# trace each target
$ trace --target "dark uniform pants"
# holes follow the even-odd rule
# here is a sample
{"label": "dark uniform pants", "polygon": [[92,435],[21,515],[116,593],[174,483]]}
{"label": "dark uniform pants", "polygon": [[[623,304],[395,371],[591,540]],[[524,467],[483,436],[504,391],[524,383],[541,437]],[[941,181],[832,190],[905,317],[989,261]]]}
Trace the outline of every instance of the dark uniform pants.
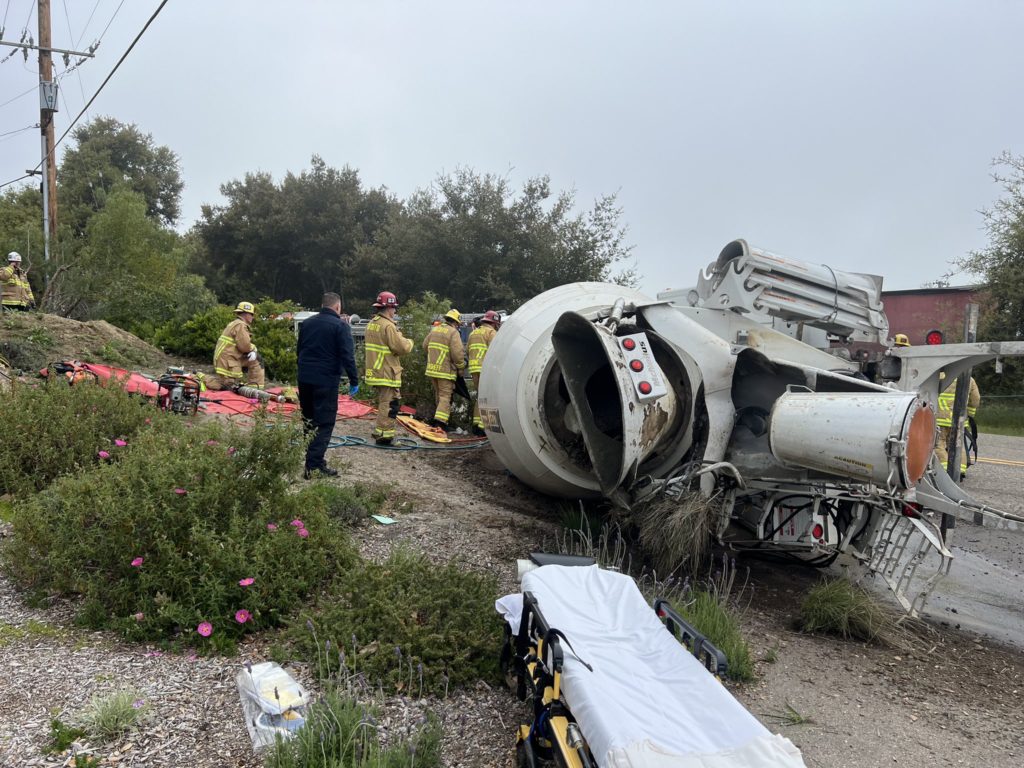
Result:
{"label": "dark uniform pants", "polygon": [[313,433],[313,437],[307,448],[305,466],[307,470],[326,468],[325,454],[330,442],[337,419],[338,395],[338,386],[324,387],[299,382],[298,388],[300,405],[306,437]]}

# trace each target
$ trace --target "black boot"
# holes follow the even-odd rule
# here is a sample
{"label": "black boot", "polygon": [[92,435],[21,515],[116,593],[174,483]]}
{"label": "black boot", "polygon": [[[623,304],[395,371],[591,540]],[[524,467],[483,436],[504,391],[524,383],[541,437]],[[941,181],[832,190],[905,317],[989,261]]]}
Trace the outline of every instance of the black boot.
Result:
{"label": "black boot", "polygon": [[375,437],[375,444],[383,446],[390,446],[393,442],[393,438],[389,437]]}
{"label": "black boot", "polygon": [[477,437],[486,437],[486,433],[484,429],[480,426],[474,425],[472,428],[472,434]]}

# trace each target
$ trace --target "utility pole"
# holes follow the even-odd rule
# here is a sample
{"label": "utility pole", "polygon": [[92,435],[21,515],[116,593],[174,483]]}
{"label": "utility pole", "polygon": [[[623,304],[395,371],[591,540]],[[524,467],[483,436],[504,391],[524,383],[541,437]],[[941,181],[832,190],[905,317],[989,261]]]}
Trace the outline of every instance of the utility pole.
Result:
{"label": "utility pole", "polygon": [[40,89],[40,119],[42,154],[44,250],[44,261],[49,261],[51,245],[56,240],[57,222],[56,168],[54,129],[54,114],[57,110],[57,84],[53,82],[52,71],[50,0],[38,0],[39,67]]}

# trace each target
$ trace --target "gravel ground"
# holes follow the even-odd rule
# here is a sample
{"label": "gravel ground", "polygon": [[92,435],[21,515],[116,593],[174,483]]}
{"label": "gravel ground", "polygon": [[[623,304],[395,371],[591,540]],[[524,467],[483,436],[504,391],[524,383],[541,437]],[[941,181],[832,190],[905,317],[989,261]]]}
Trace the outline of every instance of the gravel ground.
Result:
{"label": "gravel ground", "polygon": [[[781,731],[802,748],[807,766],[1018,766],[1024,763],[1024,665],[1019,650],[1004,648],[986,637],[935,623],[926,644],[910,653],[794,633],[791,628],[801,596],[818,578],[808,571],[754,563],[745,595],[744,627],[757,659],[758,681],[731,689],[772,731]],[[0,577],[0,660],[8,687],[0,702],[0,767],[70,765],[70,757],[42,755],[51,716],[73,721],[91,695],[131,687],[152,706],[152,716],[139,731],[111,744],[81,744],[108,765],[161,767],[259,766],[250,748],[233,679],[242,662],[267,660],[265,639],[243,647],[236,659],[157,654],[147,647],[126,645],[105,633],[84,633],[71,624],[72,607],[61,604],[45,610],[26,609],[10,585]],[[502,592],[515,590],[514,559],[554,541],[558,504],[536,494],[507,475],[488,449],[394,452],[363,448],[332,450],[332,461],[346,478],[384,477],[398,489],[385,512],[399,521],[392,526],[366,525],[355,533],[364,556],[380,559],[400,542],[423,550],[438,563],[457,556],[465,567],[498,574]],[[445,701],[386,700],[382,725],[388,732],[401,732],[429,706],[443,718],[443,765],[464,767],[511,766],[514,728],[526,713],[510,693],[482,686],[452,693]],[[967,481],[972,485],[995,484],[994,495],[1011,483],[1010,498],[1019,501],[1020,475],[1004,473],[1011,465],[980,464]],[[988,553],[986,540],[958,531],[964,550],[1009,561],[1013,556]],[[368,435],[367,421],[339,423],[339,432]],[[304,683],[313,687],[304,666],[290,670]],[[789,706],[803,717],[799,725],[783,717]],[[1010,450],[1024,450],[1024,440],[1007,439]],[[982,439],[983,453],[997,445]],[[1020,552],[1008,543],[1006,553]]]}

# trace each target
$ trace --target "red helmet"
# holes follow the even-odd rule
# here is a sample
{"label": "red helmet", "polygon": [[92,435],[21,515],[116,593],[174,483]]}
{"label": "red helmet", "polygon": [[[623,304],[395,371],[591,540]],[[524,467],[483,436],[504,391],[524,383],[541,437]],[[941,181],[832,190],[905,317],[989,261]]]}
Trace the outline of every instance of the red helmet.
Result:
{"label": "red helmet", "polygon": [[382,291],[378,295],[372,307],[381,308],[397,308],[399,305],[397,298],[393,293],[386,291]]}
{"label": "red helmet", "polygon": [[501,321],[500,315],[493,310],[487,310],[484,314],[477,322],[485,322],[496,326],[500,325]]}

